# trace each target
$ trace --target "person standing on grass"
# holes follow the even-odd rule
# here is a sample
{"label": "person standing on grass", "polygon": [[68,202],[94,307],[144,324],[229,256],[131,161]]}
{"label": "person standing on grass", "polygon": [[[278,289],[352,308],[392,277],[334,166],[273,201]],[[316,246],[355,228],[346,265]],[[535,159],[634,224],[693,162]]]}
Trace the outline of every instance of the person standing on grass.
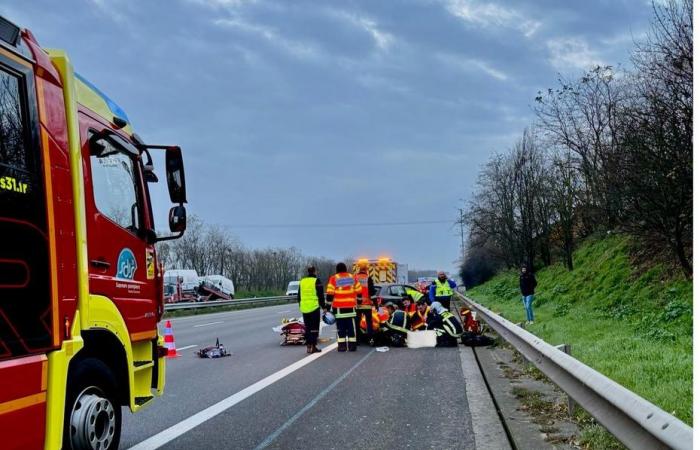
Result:
{"label": "person standing on grass", "polygon": [[538,285],[534,274],[530,271],[528,266],[524,264],[521,268],[520,279],[520,288],[526,315],[526,324],[534,324],[534,313],[532,308],[532,304],[534,300],[535,288]]}

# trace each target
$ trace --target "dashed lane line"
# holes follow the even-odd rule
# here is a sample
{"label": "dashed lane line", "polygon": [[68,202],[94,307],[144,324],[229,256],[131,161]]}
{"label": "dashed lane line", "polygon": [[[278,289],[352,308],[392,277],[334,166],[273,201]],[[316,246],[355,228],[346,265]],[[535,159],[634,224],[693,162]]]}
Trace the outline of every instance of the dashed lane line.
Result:
{"label": "dashed lane line", "polygon": [[189,417],[159,433],[133,446],[128,450],[155,450],[181,436],[201,424],[220,414],[258,392],[334,350],[338,347],[336,342],[324,348],[322,352],[310,355],[280,370],[207,408]]}
{"label": "dashed lane line", "polygon": [[321,392],[287,421],[258,445],[254,450],[262,450],[266,448],[284,431],[296,422],[301,416],[315,405],[337,386],[341,382],[346,378],[358,367],[374,353],[373,347],[365,356]]}
{"label": "dashed lane line", "polygon": [[194,325],[193,328],[203,327],[212,325],[224,323],[224,321],[217,321],[215,322],[210,322],[202,324]]}
{"label": "dashed lane line", "polygon": [[190,345],[175,349],[177,350],[175,351],[180,351],[189,349],[197,346],[197,344],[192,344],[194,345]]}

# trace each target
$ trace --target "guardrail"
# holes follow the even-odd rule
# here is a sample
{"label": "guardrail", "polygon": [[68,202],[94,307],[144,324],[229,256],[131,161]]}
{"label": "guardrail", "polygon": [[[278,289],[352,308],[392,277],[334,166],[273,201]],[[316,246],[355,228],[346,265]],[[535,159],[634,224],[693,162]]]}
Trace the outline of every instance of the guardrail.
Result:
{"label": "guardrail", "polygon": [[271,303],[283,301],[291,302],[292,301],[296,301],[296,296],[276,296],[272,297],[263,297],[239,299],[196,302],[182,302],[165,304],[165,311],[206,308],[222,306],[243,305],[248,304],[267,303]]}
{"label": "guardrail", "polygon": [[468,304],[471,309],[477,311],[488,325],[574,400],[625,445],[632,449],[692,449],[693,429],[682,421],[586,365],[460,293],[455,295]]}

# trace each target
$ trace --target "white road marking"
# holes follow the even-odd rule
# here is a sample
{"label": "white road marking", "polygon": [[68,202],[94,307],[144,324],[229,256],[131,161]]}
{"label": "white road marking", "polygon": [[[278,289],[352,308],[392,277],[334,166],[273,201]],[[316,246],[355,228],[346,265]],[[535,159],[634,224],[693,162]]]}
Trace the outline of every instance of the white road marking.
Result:
{"label": "white road marking", "polygon": [[224,323],[224,321],[215,321],[217,322],[212,322],[196,325],[193,326],[193,328],[202,327],[211,325]]}
{"label": "white road marking", "polygon": [[194,345],[190,345],[175,349],[178,351],[189,349],[197,346],[197,344],[192,344]]}
{"label": "white road marking", "polygon": [[128,450],[154,450],[168,443],[214,417],[239,403],[258,392],[334,350],[338,347],[336,342],[324,348],[322,352],[310,355],[282,369],[205,409],[189,417],[159,433],[133,446]]}
{"label": "white road marking", "polygon": [[274,432],[269,435],[266,439],[255,448],[255,450],[261,450],[266,448],[284,431],[296,422],[300,417],[314,406],[339,384],[341,382],[348,377],[351,373],[373,354],[376,352],[370,351],[360,360],[331,384],[327,387],[288,420]]}
{"label": "white road marking", "polygon": [[292,312],[289,310],[285,310],[283,311],[279,311],[278,314],[282,314]]}

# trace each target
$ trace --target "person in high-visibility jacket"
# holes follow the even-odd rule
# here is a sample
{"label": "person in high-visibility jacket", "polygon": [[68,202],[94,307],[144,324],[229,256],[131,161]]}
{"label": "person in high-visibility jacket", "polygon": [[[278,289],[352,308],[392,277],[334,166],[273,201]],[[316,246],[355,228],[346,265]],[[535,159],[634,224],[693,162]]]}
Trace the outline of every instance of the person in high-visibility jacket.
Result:
{"label": "person in high-visibility jacket", "polygon": [[457,286],[455,282],[451,279],[448,279],[445,272],[441,271],[438,273],[438,277],[431,285],[429,291],[429,297],[431,304],[436,301],[439,301],[445,309],[450,310],[450,304],[453,293]]}
{"label": "person in high-visibility jacket", "polygon": [[385,305],[390,315],[387,321],[383,325],[383,330],[392,346],[400,347],[405,345],[409,323],[409,314],[402,310],[398,309],[394,303],[390,302]]}
{"label": "person in high-visibility jacket", "polygon": [[[374,284],[373,280],[368,274],[368,269],[369,265],[367,261],[358,261],[358,272],[356,277],[362,288],[361,297],[356,308],[357,309],[356,324],[356,330],[361,330],[360,323],[363,317],[366,323],[372,323],[372,317],[373,307],[376,307],[376,296],[374,299]],[[372,326],[365,328],[365,338],[370,344],[373,340],[374,331]]]}
{"label": "person in high-visibility jacket", "polygon": [[423,298],[416,303],[416,310],[410,317],[409,321],[411,330],[414,331],[422,330],[426,330],[427,326],[428,316],[430,312],[430,307],[428,307],[427,303]]}
{"label": "person in high-visibility jacket", "polygon": [[322,281],[316,277],[316,268],[313,266],[307,266],[307,276],[301,279],[297,296],[300,310],[302,314],[305,327],[305,339],[307,347],[307,353],[314,353],[322,351],[317,347],[320,325],[320,311],[324,306],[324,293]]}
{"label": "person in high-visibility jacket", "polygon": [[443,307],[441,303],[436,301],[431,304],[431,312],[428,319],[428,329],[435,329],[437,337],[437,346],[448,346],[450,347],[457,346],[457,340],[464,332],[462,324],[459,318]]}
{"label": "person in high-visibility jacket", "polygon": [[406,294],[411,297],[411,298],[416,305],[421,301],[427,301],[428,297],[423,293],[420,290],[412,288],[407,286],[405,289]]}
{"label": "person in high-visibility jacket", "polygon": [[357,347],[357,332],[355,324],[356,310],[355,308],[362,295],[362,288],[355,275],[348,273],[346,265],[341,262],[336,265],[336,274],[330,277],[326,289],[326,309],[330,308],[335,316],[338,338],[338,352],[351,351],[356,351]]}

